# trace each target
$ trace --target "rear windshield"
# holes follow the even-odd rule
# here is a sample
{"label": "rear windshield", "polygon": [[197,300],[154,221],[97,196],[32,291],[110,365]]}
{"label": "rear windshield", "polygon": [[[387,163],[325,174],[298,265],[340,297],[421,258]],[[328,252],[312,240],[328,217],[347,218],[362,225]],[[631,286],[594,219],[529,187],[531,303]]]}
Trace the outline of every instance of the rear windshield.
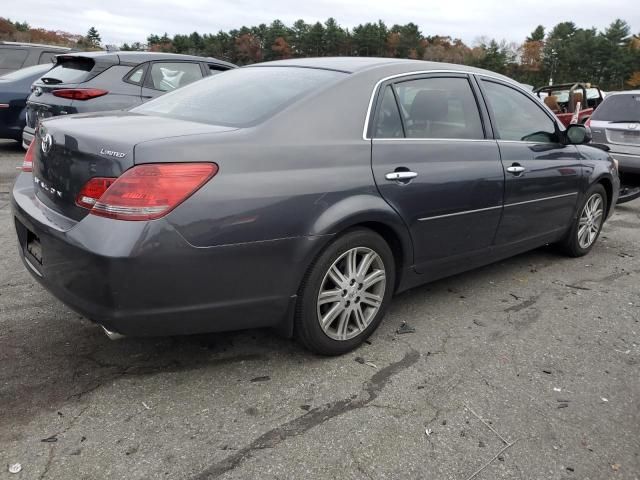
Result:
{"label": "rear windshield", "polygon": [[41,79],[43,83],[50,84],[73,83],[80,83],[88,79],[89,73],[92,69],[95,63],[92,59],[83,57],[58,57],[56,66]]}
{"label": "rear windshield", "polygon": [[591,118],[594,120],[620,122],[640,122],[640,94],[614,94],[616,95],[607,96],[601,105],[596,109]]}
{"label": "rear windshield", "polygon": [[345,73],[318,69],[287,67],[248,67],[228,71],[205,79],[174,91],[133,109],[137,113],[156,115],[224,126],[243,127],[254,125],[272,116],[305,95],[318,90],[344,77]]}
{"label": "rear windshield", "polygon": [[3,48],[0,51],[0,68],[5,69],[17,69],[21,68],[29,52],[25,49],[21,49]]}
{"label": "rear windshield", "polygon": [[0,76],[0,80],[7,81],[12,81],[23,80],[27,79],[31,77],[37,78],[42,75],[46,72],[51,69],[52,65],[50,64],[41,64],[25,68]]}

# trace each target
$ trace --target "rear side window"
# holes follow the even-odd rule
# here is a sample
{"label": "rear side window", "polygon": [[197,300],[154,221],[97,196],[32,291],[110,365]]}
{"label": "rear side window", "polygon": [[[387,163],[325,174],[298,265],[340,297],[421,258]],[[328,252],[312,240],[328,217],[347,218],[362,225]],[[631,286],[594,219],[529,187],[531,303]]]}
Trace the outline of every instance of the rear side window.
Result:
{"label": "rear side window", "polygon": [[484,139],[484,133],[479,111],[475,98],[468,80],[464,78],[427,78],[402,82],[395,85],[404,122],[406,137],[412,138]]}
{"label": "rear side window", "polygon": [[45,52],[47,51],[40,53],[39,62],[37,62],[41,64],[52,63],[55,61],[55,56],[60,54],[60,52]]}
{"label": "rear side window", "polygon": [[244,127],[256,124],[267,119],[306,95],[323,88],[345,77],[346,73],[319,69],[288,67],[246,67],[227,71],[223,74],[209,77],[202,81],[167,94],[133,109],[132,111],[144,114],[164,116],[205,123],[236,127]]}
{"label": "rear side window", "polygon": [[640,122],[640,94],[617,94],[606,97],[602,104],[596,109],[591,118],[594,120],[618,122]]}
{"label": "rear side window", "polygon": [[391,86],[387,86],[384,91],[382,99],[376,115],[375,125],[373,134],[375,138],[400,138],[404,137],[404,133],[400,114],[393,90]]}
{"label": "rear side window", "polygon": [[56,66],[40,79],[46,84],[79,83],[83,82],[89,79],[90,73],[96,63],[92,59],[84,57],[58,57]]}
{"label": "rear side window", "polygon": [[25,80],[31,77],[35,79],[40,76],[46,73],[51,67],[50,65],[36,65],[29,67],[23,68],[6,74],[1,77],[0,78],[5,81]]}
{"label": "rear side window", "polygon": [[490,81],[482,80],[483,85],[489,106],[493,113],[494,127],[498,137],[503,140],[536,142],[541,143],[557,143],[555,124],[536,101],[513,88]]}
{"label": "rear side window", "polygon": [[0,51],[0,69],[17,69],[21,68],[28,54],[28,50],[20,49],[2,48]]}
{"label": "rear side window", "polygon": [[145,70],[145,66],[141,66],[133,71],[126,79],[128,82],[137,84],[139,85],[142,81],[144,74]]}
{"label": "rear side window", "polygon": [[196,63],[178,62],[160,62],[152,64],[150,78],[151,88],[165,92],[177,89],[202,78],[203,76],[200,64]]}

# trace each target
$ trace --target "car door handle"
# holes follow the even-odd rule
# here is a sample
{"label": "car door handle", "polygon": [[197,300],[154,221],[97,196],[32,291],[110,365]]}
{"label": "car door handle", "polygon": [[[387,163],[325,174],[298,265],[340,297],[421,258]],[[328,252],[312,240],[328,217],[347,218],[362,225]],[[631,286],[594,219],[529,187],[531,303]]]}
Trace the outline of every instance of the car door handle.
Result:
{"label": "car door handle", "polygon": [[522,173],[526,170],[525,167],[523,167],[517,164],[515,164],[511,166],[506,168],[507,172],[512,173],[510,174],[518,175]]}
{"label": "car door handle", "polygon": [[385,178],[390,181],[407,181],[417,177],[419,175],[415,172],[409,171],[396,171],[385,174]]}

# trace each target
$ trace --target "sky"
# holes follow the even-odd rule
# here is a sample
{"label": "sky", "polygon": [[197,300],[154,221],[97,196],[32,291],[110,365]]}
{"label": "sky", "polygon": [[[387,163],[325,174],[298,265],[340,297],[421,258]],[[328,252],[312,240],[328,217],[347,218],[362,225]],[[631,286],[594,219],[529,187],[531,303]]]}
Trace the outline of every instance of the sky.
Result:
{"label": "sky", "polygon": [[631,25],[633,33],[640,33],[640,9],[636,0],[443,0],[294,0],[218,0],[214,1],[198,0],[55,0],[28,0],[24,1],[2,0],[11,7],[2,9],[0,15],[15,21],[27,21],[31,26],[83,34],[93,25],[97,28],[105,44],[144,42],[149,34],[187,34],[193,32],[208,33],[271,22],[276,18],[288,25],[301,18],[308,23],[323,22],[332,15],[341,26],[350,28],[361,23],[382,19],[388,26],[413,22],[419,25],[424,35],[450,35],[471,44],[482,36],[521,42],[539,23],[549,28],[562,21],[572,21],[580,27],[595,27],[603,29],[616,18],[622,18]]}

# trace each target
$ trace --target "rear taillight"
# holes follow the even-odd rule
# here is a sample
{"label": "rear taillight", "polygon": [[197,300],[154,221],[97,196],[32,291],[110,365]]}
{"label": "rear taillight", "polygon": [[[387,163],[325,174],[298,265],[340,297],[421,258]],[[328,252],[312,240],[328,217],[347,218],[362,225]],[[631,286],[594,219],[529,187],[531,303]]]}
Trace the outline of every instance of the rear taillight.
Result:
{"label": "rear taillight", "polygon": [[33,149],[34,151],[35,139],[30,144],[23,160],[22,166],[20,167],[21,171],[26,172],[32,172],[33,168]]}
{"label": "rear taillight", "polygon": [[91,209],[100,198],[106,191],[113,182],[117,179],[113,178],[96,177],[91,179],[84,185],[76,198],[76,204],[81,207]]}
{"label": "rear taillight", "polygon": [[[90,213],[95,215],[122,220],[152,220],[164,216],[192,195],[218,172],[218,166],[214,163],[179,163],[175,164],[149,164],[135,166],[116,179],[109,185],[101,183],[112,179],[91,179],[82,190],[77,199],[78,205],[91,208]],[[84,205],[80,203],[80,196],[85,189],[87,194],[91,189],[95,189],[95,196],[102,187],[107,187],[96,202],[90,207],[91,200],[86,201]],[[89,198],[96,198],[93,196],[85,195]],[[92,180],[98,181],[92,184]]]}
{"label": "rear taillight", "polygon": [[90,88],[84,88],[82,89],[63,89],[53,90],[52,92],[54,96],[64,98],[83,101],[99,97],[105,95],[109,93],[108,91],[102,89]]}

